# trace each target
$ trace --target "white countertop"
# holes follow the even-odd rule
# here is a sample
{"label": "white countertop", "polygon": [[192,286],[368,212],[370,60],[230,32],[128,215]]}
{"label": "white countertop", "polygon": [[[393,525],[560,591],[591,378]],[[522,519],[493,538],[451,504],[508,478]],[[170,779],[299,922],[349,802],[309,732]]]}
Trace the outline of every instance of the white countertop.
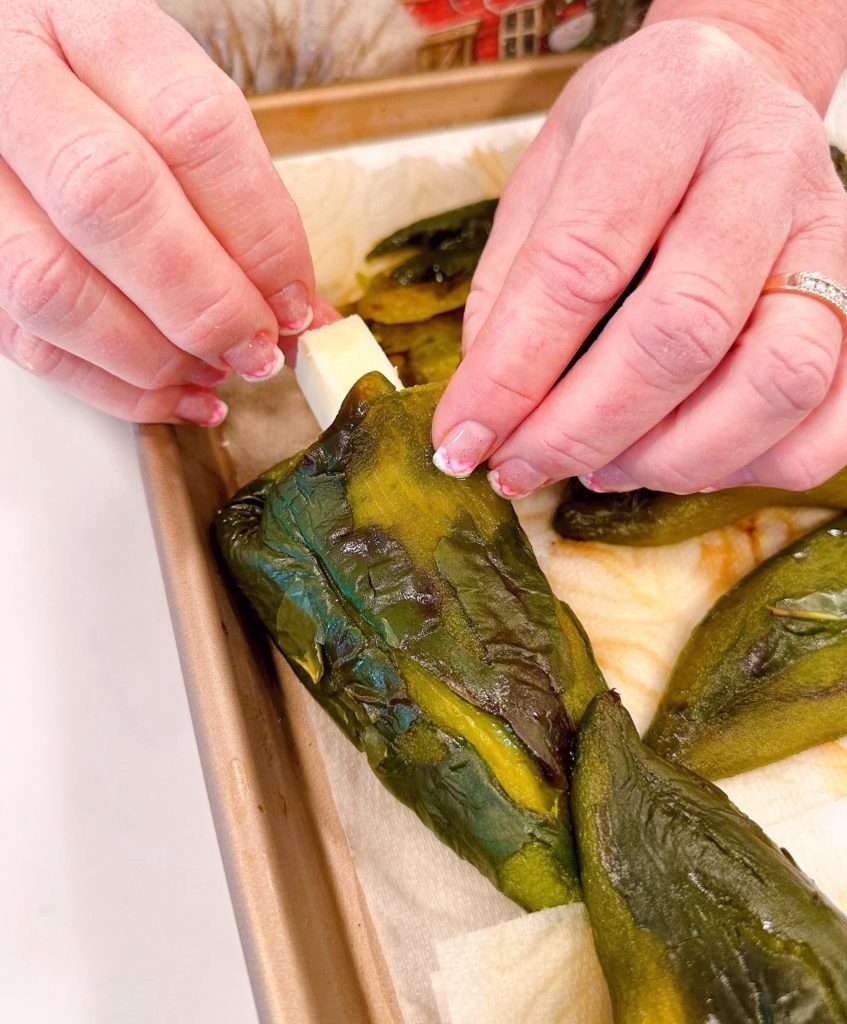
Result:
{"label": "white countertop", "polygon": [[0,705],[0,809],[4,831],[0,847],[0,1021],[15,1024],[255,1024],[256,1016],[208,805],[130,427],[87,408],[0,359]]}

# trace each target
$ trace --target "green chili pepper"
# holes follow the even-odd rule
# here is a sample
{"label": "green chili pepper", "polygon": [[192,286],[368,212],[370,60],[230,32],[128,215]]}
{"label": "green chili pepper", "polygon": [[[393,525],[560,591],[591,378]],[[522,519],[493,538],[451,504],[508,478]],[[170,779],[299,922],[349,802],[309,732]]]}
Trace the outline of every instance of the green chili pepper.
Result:
{"label": "green chili pepper", "polygon": [[642,489],[622,493],[596,494],[575,480],[570,483],[554,518],[555,529],[566,538],[636,546],[656,546],[674,543],[729,525],[759,509],[772,506],[799,506],[847,509],[847,467],[818,487],[802,492],[770,488],[749,487],[724,490],[708,494],[676,495]]}
{"label": "green chili pepper", "polygon": [[480,239],[484,242],[490,232],[498,200],[490,199],[447,211],[437,215],[417,221],[396,231],[376,244],[367,256],[368,260],[410,247],[448,248],[452,245],[464,245]]}
{"label": "green chili pepper", "polygon": [[520,904],[532,910],[577,899],[579,892],[568,814],[566,770],[573,726],[592,696],[605,686],[580,625],[552,593],[510,506],[492,493],[481,470],[462,482],[434,469],[428,429],[442,387],[434,384],[398,392],[379,374],[368,374],[353,388],[333,425],[308,450],[265,473],[221,510],[216,523],[217,542],[231,574],[304,684],[368,758],[379,778],[444,840]]}
{"label": "green chili pepper", "polygon": [[685,769],[663,761],[640,741],[631,721],[614,693],[595,698],[580,725],[572,784],[572,809],[585,899],[599,957],[609,985],[616,1024],[843,1024],[847,1021],[847,920],[827,901],[784,851],[779,849],[714,786]]}
{"label": "green chili pepper", "polygon": [[461,309],[443,314],[419,323],[387,325],[372,322],[370,325],[375,337],[397,367],[403,384],[409,386],[447,380],[458,366],[461,356],[461,345],[463,314]]}
{"label": "green chili pepper", "polygon": [[389,275],[381,274],[373,278],[364,294],[356,304],[356,310],[365,320],[386,324],[412,323],[427,320],[437,315],[462,308],[470,291],[470,278],[457,278],[441,282],[428,281],[404,285],[397,283]]}
{"label": "green chili pepper", "polygon": [[847,733],[847,518],[841,518],[811,533],[763,563],[722,597],[695,630],[681,653],[645,741],[658,752],[712,779],[726,777],[781,759]]}

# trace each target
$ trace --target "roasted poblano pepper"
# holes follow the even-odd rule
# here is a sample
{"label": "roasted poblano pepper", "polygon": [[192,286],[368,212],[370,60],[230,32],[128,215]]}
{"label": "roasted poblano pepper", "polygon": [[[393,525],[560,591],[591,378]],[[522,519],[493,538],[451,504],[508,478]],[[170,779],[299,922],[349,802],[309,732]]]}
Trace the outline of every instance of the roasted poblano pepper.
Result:
{"label": "roasted poblano pepper", "polygon": [[847,467],[818,487],[803,492],[757,487],[734,488],[707,494],[677,495],[642,489],[621,493],[598,494],[589,490],[576,480],[570,481],[554,519],[555,530],[566,538],[645,547],[675,543],[730,524],[759,509],[772,506],[799,506],[847,509]]}
{"label": "roasted poblano pepper", "polygon": [[474,241],[481,237],[488,238],[499,201],[495,198],[456,208],[415,222],[399,229],[377,243],[368,254],[367,258],[371,259],[408,248],[426,246],[433,248],[454,246],[461,242]]}
{"label": "roasted poblano pepper", "polygon": [[610,989],[616,1024],[843,1024],[847,1021],[847,920],[830,904],[784,852],[778,848],[714,786],[685,769],[663,761],[640,741],[632,722],[613,692],[594,699],[579,727],[571,800],[584,895],[597,950]]}
{"label": "roasted poblano pepper", "polygon": [[367,757],[380,780],[442,838],[524,908],[539,909],[579,898],[569,818],[565,772],[574,722],[604,684],[579,623],[553,595],[509,504],[494,496],[481,472],[461,482],[433,468],[428,429],[442,386],[432,385],[396,392],[380,374],[368,374],[352,389],[333,425],[308,450],[266,472],[219,511],[216,538],[232,576],[303,683]]}
{"label": "roasted poblano pepper", "polygon": [[391,270],[392,279],[404,285],[431,280],[442,281],[459,276],[472,276],[491,230],[498,200],[492,198],[418,221],[400,229],[381,241],[372,249],[367,258],[372,259],[412,247],[420,251]]}
{"label": "roasted poblano pepper", "polygon": [[409,386],[447,380],[457,368],[461,357],[463,310],[455,310],[418,323],[388,325],[371,322],[371,330],[384,350],[396,367],[404,385]]}
{"label": "roasted poblano pepper", "polygon": [[371,259],[411,249],[417,250],[389,271],[372,278],[354,308],[368,323],[378,340],[397,367],[404,384],[408,386],[447,380],[455,370],[461,357],[461,335],[463,308],[470,288],[470,282],[490,232],[497,203],[496,198],[453,210],[408,225],[379,242],[367,256]]}
{"label": "roasted poblano pepper", "polygon": [[463,277],[441,282],[432,281],[401,285],[386,274],[380,274],[372,279],[365,293],[356,303],[356,311],[368,322],[375,321],[382,324],[407,324],[426,320],[443,313],[463,308],[470,290],[470,277]]}
{"label": "roasted poblano pepper", "polygon": [[843,185],[847,188],[847,156],[836,147],[831,147],[830,152],[836,170]]}
{"label": "roasted poblano pepper", "polygon": [[712,779],[723,778],[781,759],[847,733],[847,518],[841,518],[803,537],[761,565],[722,597],[695,630],[681,653],[645,741],[658,752]]}

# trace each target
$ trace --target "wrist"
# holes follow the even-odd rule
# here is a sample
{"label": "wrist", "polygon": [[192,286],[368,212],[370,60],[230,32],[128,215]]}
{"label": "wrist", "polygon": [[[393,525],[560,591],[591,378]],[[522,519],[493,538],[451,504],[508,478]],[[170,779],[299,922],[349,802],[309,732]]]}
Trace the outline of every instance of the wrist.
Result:
{"label": "wrist", "polygon": [[793,0],[769,0],[768,4],[757,0],[653,0],[644,25],[681,18],[691,19],[720,29],[746,50],[761,67],[802,94],[822,115],[828,105],[840,72],[847,62],[847,0],[807,0],[802,5]]}

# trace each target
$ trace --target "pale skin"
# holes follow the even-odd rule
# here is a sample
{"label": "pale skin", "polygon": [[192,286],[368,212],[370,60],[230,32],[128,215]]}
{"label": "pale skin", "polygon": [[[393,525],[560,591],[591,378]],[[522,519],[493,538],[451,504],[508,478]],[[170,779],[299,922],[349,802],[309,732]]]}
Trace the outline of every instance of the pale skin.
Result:
{"label": "pale skin", "polygon": [[[843,325],[831,309],[811,299],[782,293],[759,297],[765,280],[774,273],[813,269],[847,283],[847,199],[830,163],[821,118],[847,56],[846,0],[655,0],[641,33],[593,59],[563,92],[541,133],[508,184],[467,305],[463,360],[435,413],[433,432],[437,466],[460,477],[487,460],[493,487],[506,497],[518,497],[554,480],[581,474],[596,490],[626,490],[641,486],[682,493],[750,483],[802,490],[823,481],[847,463],[847,364]],[[563,371],[591,328],[612,305],[655,245],[650,271],[586,356],[560,380]]]}
{"label": "pale skin", "polygon": [[180,27],[149,0],[0,0],[0,353],[102,410],[136,422],[191,422],[213,427],[228,411],[214,389],[231,371],[253,380],[266,380],[282,367],[281,337],[298,335],[309,322],[330,314],[315,297],[312,264],[299,215],[274,169],[242,94]]}
{"label": "pale skin", "polygon": [[[841,323],[827,307],[798,295],[759,295],[770,273],[814,269],[847,283],[847,201],[830,164],[820,118],[847,57],[847,0],[655,0],[644,31],[592,60],[568,85],[506,191],[468,303],[463,361],[436,412],[432,431],[439,467],[462,476],[487,460],[494,489],[511,498],[568,475],[584,475],[599,490],[643,486],[683,492],[752,482],[798,489],[818,483],[847,463],[847,360]],[[230,372],[265,381],[283,366],[282,349],[305,328],[335,315],[315,293],[313,269],[298,213],[272,166],[242,96],[182,29],[146,0],[0,0],[0,353],[97,407],[129,420],[218,424],[227,413],[214,388]],[[570,358],[654,246],[657,253],[646,277],[591,350],[561,381]]]}

